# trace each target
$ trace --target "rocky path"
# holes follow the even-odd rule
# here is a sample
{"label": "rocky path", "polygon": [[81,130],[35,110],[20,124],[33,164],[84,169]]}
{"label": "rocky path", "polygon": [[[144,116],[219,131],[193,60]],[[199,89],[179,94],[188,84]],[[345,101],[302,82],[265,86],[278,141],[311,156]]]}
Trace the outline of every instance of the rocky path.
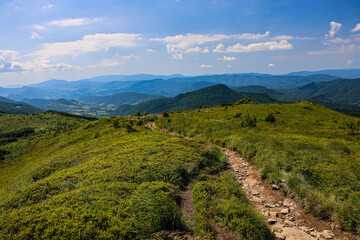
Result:
{"label": "rocky path", "polygon": [[[263,215],[268,222],[275,234],[277,239],[286,240],[324,240],[328,239],[351,240],[360,240],[360,238],[339,230],[334,222],[321,220],[312,216],[311,214],[305,214],[304,210],[297,200],[285,196],[280,190],[280,186],[276,185],[270,185],[267,180],[262,180],[258,172],[256,165],[248,161],[237,152],[227,148],[222,148],[223,153],[228,158],[229,164],[238,182],[246,193],[254,208]],[[159,129],[154,122],[150,122],[146,125],[153,129]],[[185,214],[191,219],[194,213],[190,209],[188,213],[185,206]],[[165,129],[160,129],[160,131],[175,135],[179,135],[178,133],[170,132]],[[184,192],[184,199],[190,197],[189,192]],[[182,137],[189,138],[185,136],[181,135]]]}
{"label": "rocky path", "polygon": [[284,196],[278,185],[271,185],[266,181],[261,180],[256,165],[249,162],[238,153],[227,148],[222,148],[223,153],[227,156],[230,166],[236,177],[255,209],[259,211],[267,220],[276,235],[277,239],[295,240],[340,239],[344,240],[347,239],[360,239],[337,229],[336,224],[332,222],[320,220],[309,214],[305,214],[303,209],[296,200]]}

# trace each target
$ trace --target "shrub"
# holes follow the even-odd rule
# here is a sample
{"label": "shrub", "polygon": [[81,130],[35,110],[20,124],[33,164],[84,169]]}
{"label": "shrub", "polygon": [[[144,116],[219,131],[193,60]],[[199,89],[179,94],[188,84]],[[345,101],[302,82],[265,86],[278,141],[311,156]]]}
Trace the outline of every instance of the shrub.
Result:
{"label": "shrub", "polygon": [[358,122],[354,121],[345,121],[341,127],[339,128],[342,128],[346,130],[348,135],[354,135],[358,133],[359,132],[360,124],[360,120],[356,121]]}
{"label": "shrub", "polygon": [[331,195],[327,195],[317,190],[312,190],[308,192],[307,197],[305,201],[305,210],[312,213],[314,216],[319,217],[323,219],[330,219],[335,209],[335,197]]}
{"label": "shrub", "polygon": [[162,116],[165,117],[169,117],[169,113],[165,111],[163,113],[162,111]]}
{"label": "shrub", "polygon": [[256,127],[257,123],[257,119],[255,115],[251,116],[248,113],[242,120],[240,124],[242,128],[243,127]]}
{"label": "shrub", "polygon": [[150,236],[150,234],[165,230],[180,230],[184,228],[184,224],[182,220],[181,210],[180,209],[176,202],[177,191],[172,184],[161,182],[153,182],[140,184],[130,200],[130,211],[134,219],[136,219],[136,227],[141,235],[146,236]]}
{"label": "shrub", "polygon": [[241,114],[243,113],[239,112],[235,114],[234,117],[235,118],[239,118],[243,115]]}
{"label": "shrub", "polygon": [[252,101],[252,100],[246,97],[246,98],[240,100],[235,103],[235,105],[246,104],[254,103]]}
{"label": "shrub", "polygon": [[268,122],[275,122],[276,118],[275,120],[275,117],[273,113],[268,113],[264,120]]}
{"label": "shrub", "polygon": [[139,110],[135,112],[134,115],[135,116],[141,116],[141,114]]}

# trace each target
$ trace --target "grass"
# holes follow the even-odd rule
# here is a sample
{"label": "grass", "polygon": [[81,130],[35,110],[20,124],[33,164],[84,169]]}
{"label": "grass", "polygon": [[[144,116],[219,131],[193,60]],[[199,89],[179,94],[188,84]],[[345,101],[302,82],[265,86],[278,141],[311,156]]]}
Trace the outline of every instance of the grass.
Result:
{"label": "grass", "polygon": [[[302,198],[306,209],[316,215],[325,218],[335,218],[343,229],[356,233],[360,231],[360,226],[358,220],[360,216],[358,211],[352,211],[356,215],[346,214],[343,209],[355,209],[360,190],[360,136],[357,132],[344,128],[344,123],[350,122],[357,123],[359,119],[341,114],[319,105],[307,102],[300,102],[295,104],[245,104],[211,108],[173,113],[167,118],[159,118],[156,123],[160,128],[164,128],[206,141],[210,141],[221,146],[226,146],[238,151],[244,156],[259,166],[261,175],[275,182],[286,180],[290,188]],[[332,199],[331,201],[322,201],[321,198]]]}
{"label": "grass", "polygon": [[[67,131],[43,134],[31,148],[25,148],[22,154],[15,155],[0,163],[0,239],[157,239],[156,233],[167,231],[183,231],[187,229],[180,209],[180,191],[185,190],[190,182],[197,183],[199,176],[204,174],[211,175],[219,172],[224,167],[224,159],[218,149],[208,148],[204,149],[204,141],[191,140],[151,130],[143,126],[136,126],[135,122],[121,117],[102,118],[98,121],[76,120],[78,128],[68,127]],[[43,115],[35,115],[26,121],[15,115],[15,120],[24,126],[34,128],[36,132],[52,128],[52,118],[45,120]],[[8,125],[6,131],[17,129]],[[250,224],[252,217],[243,220]],[[32,124],[31,119],[36,119],[37,124]]]}

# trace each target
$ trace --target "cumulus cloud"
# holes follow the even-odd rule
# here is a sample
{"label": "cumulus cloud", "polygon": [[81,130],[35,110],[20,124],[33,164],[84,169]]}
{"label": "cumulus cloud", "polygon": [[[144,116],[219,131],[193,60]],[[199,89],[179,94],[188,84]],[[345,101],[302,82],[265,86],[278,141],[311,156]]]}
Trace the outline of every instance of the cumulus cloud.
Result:
{"label": "cumulus cloud", "polygon": [[355,32],[360,31],[360,23],[356,24],[356,25],[352,30],[352,32]]}
{"label": "cumulus cloud", "polygon": [[153,49],[146,49],[146,51],[152,53],[157,51]]}
{"label": "cumulus cloud", "polygon": [[[269,36],[270,32],[268,31],[263,34],[244,33],[235,35],[217,34],[196,34],[188,33],[183,36],[182,34],[173,36],[169,36],[162,38],[154,38],[150,40],[157,41],[167,43],[166,47],[168,52],[172,57],[174,59],[183,59],[183,54],[198,53],[207,53],[211,52],[208,47],[201,47],[201,45],[209,43],[232,39],[240,39],[247,40],[256,39],[256,40],[265,38]],[[221,52],[220,45],[212,52]]]}
{"label": "cumulus cloud", "polygon": [[351,65],[354,61],[349,59],[349,60],[346,61],[346,64]]}
{"label": "cumulus cloud", "polygon": [[33,31],[30,37],[30,39],[41,39],[42,38],[38,33],[34,32]]}
{"label": "cumulus cloud", "polygon": [[211,68],[215,66],[204,64],[200,65],[201,68]]}
{"label": "cumulus cloud", "polygon": [[335,21],[331,21],[333,22],[330,22],[330,26],[329,35],[330,37],[334,37],[335,34],[340,30],[342,25],[341,23],[336,23]]}
{"label": "cumulus cloud", "polygon": [[102,50],[106,50],[111,47],[132,47],[136,46],[137,42],[136,41],[140,38],[140,34],[116,33],[112,34],[102,34],[88,35],[84,36],[81,40],[66,42],[47,43],[43,44],[43,49],[30,54],[27,56],[42,56],[46,57],[66,55],[76,55],[87,52],[93,52]]}
{"label": "cumulus cloud", "polygon": [[232,46],[230,46],[225,49],[223,44],[219,45],[215,48],[214,52],[222,52],[235,53],[248,52],[265,51],[284,50],[288,50],[293,48],[293,45],[291,44],[286,40],[282,40],[280,41],[270,41],[266,42],[252,43],[247,45],[243,45],[239,43],[236,44]]}
{"label": "cumulus cloud", "polygon": [[71,26],[78,26],[85,25],[102,21],[104,19],[102,18],[76,18],[72,19],[68,19],[56,20],[48,22],[47,25],[62,27]]}
{"label": "cumulus cloud", "polygon": [[65,63],[53,63],[50,58],[40,57],[32,61],[24,62],[18,62],[19,53],[15,51],[5,50],[0,50],[0,72],[31,72],[57,71],[76,70],[80,70],[80,67]]}
{"label": "cumulus cloud", "polygon": [[224,56],[221,58],[217,58],[217,60],[230,61],[235,61],[237,58],[233,56]]}
{"label": "cumulus cloud", "polygon": [[267,65],[269,66],[267,67],[275,67],[275,64],[271,63]]}

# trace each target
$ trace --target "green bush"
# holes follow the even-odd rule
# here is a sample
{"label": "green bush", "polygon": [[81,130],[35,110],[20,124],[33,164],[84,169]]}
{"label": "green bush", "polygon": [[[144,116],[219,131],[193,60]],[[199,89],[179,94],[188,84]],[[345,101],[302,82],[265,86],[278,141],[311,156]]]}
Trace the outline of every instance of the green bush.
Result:
{"label": "green bush", "polygon": [[242,127],[256,127],[257,123],[257,119],[255,115],[251,116],[248,114],[242,118],[240,125]]}
{"label": "green bush", "polygon": [[169,113],[165,111],[163,113],[162,111],[162,116],[165,117],[169,117]]}
{"label": "green bush", "polygon": [[268,122],[275,122],[276,118],[275,120],[275,117],[273,113],[268,113],[264,120]]}
{"label": "green bush", "polygon": [[135,112],[134,115],[135,116],[141,116],[141,114],[139,110]]}

